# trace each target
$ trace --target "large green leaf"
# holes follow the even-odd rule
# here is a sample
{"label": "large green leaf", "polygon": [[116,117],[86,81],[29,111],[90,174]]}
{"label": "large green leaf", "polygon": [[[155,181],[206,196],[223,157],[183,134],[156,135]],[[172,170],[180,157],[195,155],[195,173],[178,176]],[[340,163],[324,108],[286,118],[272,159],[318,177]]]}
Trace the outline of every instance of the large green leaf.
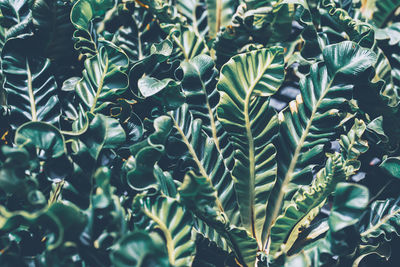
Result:
{"label": "large green leaf", "polygon": [[26,122],[31,121],[45,121],[53,124],[57,124],[60,116],[60,108],[57,89],[57,85],[51,71],[50,60],[30,55],[26,48],[32,44],[31,34],[27,34],[18,38],[14,38],[7,41],[2,51],[2,67],[5,78],[4,88],[7,93],[7,104],[11,106],[11,124],[14,129]]}
{"label": "large green leaf", "polygon": [[206,36],[209,31],[208,23],[207,21],[208,17],[208,13],[206,4],[204,0],[178,0],[176,3],[176,7],[179,13],[186,17],[188,23],[192,26],[197,35],[202,36]]}
{"label": "large green leaf", "polygon": [[218,73],[214,65],[212,58],[206,55],[199,55],[188,61],[181,62],[180,70],[183,72],[175,74],[182,79],[182,88],[185,94],[187,103],[192,114],[195,119],[201,119],[203,128],[208,136],[212,137],[215,144],[226,160],[227,165],[231,170],[233,163],[233,149],[228,139],[228,135],[217,118],[217,106],[219,99],[219,93],[216,89],[217,77]]}
{"label": "large green leaf", "polygon": [[[238,224],[239,218],[237,212],[237,205],[236,196],[233,187],[233,182],[230,173],[225,164],[222,156],[219,152],[212,138],[206,135],[202,128],[202,121],[199,119],[194,119],[188,108],[188,104],[184,104],[181,108],[171,114],[174,130],[166,145],[167,147],[167,155],[170,167],[175,167],[173,174],[175,179],[185,175],[188,170],[194,170],[209,180],[216,189],[219,203],[218,208],[226,213],[228,217],[234,224]],[[161,160],[166,164],[167,158]]]}
{"label": "large green leaf", "polygon": [[48,58],[59,61],[62,60],[70,62],[74,57],[73,43],[71,39],[74,29],[74,28],[70,21],[70,13],[72,4],[67,4],[59,1],[47,0],[36,0],[32,7],[32,14],[33,24],[36,30],[36,34],[40,40],[40,48],[43,54]]}
{"label": "large green leaf", "polygon": [[[215,242],[224,249],[224,243],[226,242],[231,250],[235,253],[236,258],[247,266],[254,266],[256,260],[255,256],[257,251],[257,245],[256,240],[249,235],[245,229],[237,227],[231,223],[224,213],[222,213],[218,207],[218,198],[217,193],[210,180],[203,176],[199,176],[190,171],[186,175],[182,184],[178,189],[180,197],[185,206],[195,214],[200,220],[197,222],[199,233],[204,235]],[[223,237],[223,242],[222,247],[220,241]]]}
{"label": "large green leaf", "polygon": [[276,179],[275,147],[270,142],[278,130],[278,125],[274,110],[269,105],[269,101],[267,97],[275,93],[283,81],[284,76],[283,59],[283,49],[278,47],[257,50],[235,56],[221,69],[221,75],[217,88],[221,95],[217,112],[219,120],[229,134],[235,150],[234,155],[235,163],[232,173],[235,183],[235,187],[243,225],[250,234],[256,238],[260,249],[265,245],[264,226],[266,207],[270,191]]}
{"label": "large green leaf", "polygon": [[0,24],[6,31],[6,35],[9,35],[18,30],[19,26],[28,24],[31,17],[31,12],[30,8],[33,1],[23,0],[2,0],[0,3]]}
{"label": "large green leaf", "polygon": [[342,135],[340,139],[341,153],[328,154],[326,163],[324,168],[317,173],[315,178],[309,186],[305,186],[299,189],[294,195],[289,205],[287,205],[281,215],[280,214],[271,230],[271,238],[270,253],[273,255],[280,250],[284,253],[287,253],[301,232],[300,229],[308,227],[311,222],[316,216],[326,201],[328,196],[333,192],[337,184],[346,180],[349,176],[354,174],[360,167],[360,162],[356,159],[368,149],[368,144],[361,138],[366,128],[365,122],[356,120],[354,125],[347,135]]}
{"label": "large green leaf", "polygon": [[129,61],[125,53],[120,49],[108,43],[108,44],[100,48],[99,53],[92,57],[85,60],[85,68],[83,72],[83,78],[75,85],[75,90],[85,106],[85,108],[91,112],[99,112],[105,108],[127,90],[128,84],[128,77],[125,73]]}
{"label": "large green leaf", "polygon": [[[329,225],[329,231],[325,237],[304,247],[304,248],[301,252],[286,259],[284,266],[299,266],[303,267],[310,266],[335,266],[337,263],[337,256],[351,254],[354,250],[354,237],[349,229],[355,225],[359,220],[367,205],[369,196],[367,187],[354,184],[344,183],[339,183],[335,189],[333,205],[331,211],[328,221]],[[332,259],[336,254],[336,260]],[[281,265],[272,265],[275,266],[283,266]]]}
{"label": "large green leaf", "polygon": [[153,231],[157,229],[160,231],[165,239],[168,256],[170,264],[174,266],[190,266],[193,260],[193,255],[195,247],[194,243],[191,239],[191,233],[193,221],[189,213],[185,211],[183,207],[174,199],[164,196],[160,196],[151,198],[139,195],[135,198],[133,206],[135,224],[138,228],[148,231]]}
{"label": "large green leaf", "polygon": [[357,82],[356,77],[360,75],[376,61],[376,55],[368,49],[363,48],[352,42],[346,41],[338,44],[326,46],[323,52],[324,62],[315,63],[311,67],[309,74],[303,77],[300,82],[301,95],[297,96],[295,101],[291,102],[287,108],[279,114],[279,121],[281,129],[281,133],[277,142],[278,154],[278,180],[273,191],[274,205],[269,207],[268,214],[271,214],[272,225],[279,214],[286,201],[291,199],[294,193],[300,185],[308,185],[312,179],[312,168],[323,156],[324,146],[335,139],[340,128],[338,126],[347,114],[338,110],[347,105],[347,101],[351,99],[354,86]]}

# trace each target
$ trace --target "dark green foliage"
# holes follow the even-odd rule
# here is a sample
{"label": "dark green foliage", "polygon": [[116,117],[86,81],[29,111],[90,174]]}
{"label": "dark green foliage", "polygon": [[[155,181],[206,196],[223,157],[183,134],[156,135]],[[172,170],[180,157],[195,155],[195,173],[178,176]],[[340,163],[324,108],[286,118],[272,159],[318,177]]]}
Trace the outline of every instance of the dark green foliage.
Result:
{"label": "dark green foliage", "polygon": [[89,266],[194,267],[246,266],[250,267],[301,266],[372,266],[395,265],[397,255],[391,255],[400,241],[399,179],[400,175],[400,22],[398,17],[400,1],[389,0],[50,0],[0,0],[0,266]]}

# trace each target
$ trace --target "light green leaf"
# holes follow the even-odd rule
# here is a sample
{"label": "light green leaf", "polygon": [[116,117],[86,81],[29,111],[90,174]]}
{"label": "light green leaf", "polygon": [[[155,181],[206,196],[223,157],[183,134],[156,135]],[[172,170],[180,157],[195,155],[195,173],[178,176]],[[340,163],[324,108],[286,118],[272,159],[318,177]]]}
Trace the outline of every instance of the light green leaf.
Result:
{"label": "light green leaf", "polygon": [[278,130],[278,125],[274,110],[269,105],[268,97],[275,93],[283,81],[284,77],[284,70],[283,49],[279,47],[257,50],[235,56],[221,69],[221,76],[216,89],[220,92],[221,97],[217,111],[219,120],[230,136],[230,140],[233,142],[235,163],[232,173],[235,183],[235,187],[243,226],[257,241],[260,250],[265,243],[264,228],[265,213],[270,191],[276,179],[275,148],[270,142]]}
{"label": "light green leaf", "polygon": [[169,261],[172,266],[190,266],[193,260],[193,254],[195,249],[195,245],[191,238],[191,233],[193,222],[191,217],[175,199],[163,196],[149,198],[142,195],[137,195],[134,200],[133,206],[135,225],[140,229],[148,231],[153,231],[157,229],[162,233],[166,243]]}

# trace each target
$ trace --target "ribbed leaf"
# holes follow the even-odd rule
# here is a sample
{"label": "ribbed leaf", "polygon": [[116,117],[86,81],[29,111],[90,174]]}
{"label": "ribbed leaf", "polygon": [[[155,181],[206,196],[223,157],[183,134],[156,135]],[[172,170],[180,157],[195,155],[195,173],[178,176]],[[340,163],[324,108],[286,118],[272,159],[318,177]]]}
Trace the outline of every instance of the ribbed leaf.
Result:
{"label": "ribbed leaf", "polygon": [[271,230],[271,238],[270,253],[273,255],[280,250],[284,253],[287,253],[301,232],[301,228],[307,228],[312,220],[316,217],[327,198],[334,190],[337,184],[346,180],[360,168],[360,162],[356,159],[368,149],[368,143],[360,138],[366,129],[365,123],[356,119],[355,123],[351,130],[345,135],[341,135],[340,139],[341,153],[328,154],[326,163],[324,168],[317,173],[315,178],[310,185],[300,188],[294,195],[290,203],[278,217],[274,225]]}
{"label": "ribbed leaf", "polygon": [[194,119],[188,109],[188,105],[185,104],[171,115],[175,130],[172,134],[167,143],[167,155],[170,159],[173,167],[175,166],[174,179],[185,175],[188,170],[194,170],[209,180],[216,189],[219,203],[218,208],[226,213],[228,217],[234,224],[238,224],[237,204],[231,175],[224,162],[222,156],[218,151],[212,138],[208,137],[202,129],[202,123],[200,119]]}
{"label": "ribbed leaf", "polygon": [[62,60],[70,62],[74,57],[73,43],[71,39],[74,28],[70,20],[70,13],[72,4],[67,4],[61,1],[45,0],[38,0],[33,3],[32,12],[33,25],[37,31],[36,33],[40,41],[41,46],[40,49],[45,56],[54,60]]}
{"label": "ribbed leaf", "polygon": [[6,29],[7,35],[12,32],[19,27],[22,23],[27,24],[31,17],[31,9],[32,1],[26,0],[0,0],[0,25]]}
{"label": "ribbed leaf", "polygon": [[30,34],[21,37],[8,40],[4,46],[2,53],[2,67],[5,78],[4,88],[7,93],[7,104],[11,106],[11,116],[10,118],[11,124],[14,129],[26,122],[31,121],[45,121],[53,124],[57,124],[60,116],[60,106],[57,93],[57,85],[55,80],[51,73],[50,60],[29,55],[29,51],[25,48],[31,44]]}
{"label": "ribbed leaf", "polygon": [[230,222],[224,213],[222,213],[218,207],[219,206],[217,193],[210,180],[203,176],[198,176],[190,171],[185,177],[184,181],[179,189],[179,193],[182,200],[186,207],[194,213],[199,219],[198,231],[224,248],[226,242],[231,250],[235,253],[236,258],[247,266],[254,266],[256,258],[257,246],[256,240],[249,235],[245,229],[237,227]]}
{"label": "ribbed leaf", "polygon": [[120,49],[108,43],[106,46],[101,47],[99,53],[92,57],[85,60],[85,68],[83,72],[83,78],[75,85],[75,90],[85,106],[85,108],[91,112],[99,112],[108,106],[111,102],[116,100],[118,96],[122,94],[127,90],[128,82],[128,77],[124,72],[128,66],[128,59],[124,52]]}
{"label": "ribbed leaf", "polygon": [[[287,258],[284,266],[288,267],[293,266],[307,267],[310,266],[336,266],[337,256],[346,255],[352,253],[355,248],[354,237],[349,229],[359,221],[361,215],[367,206],[369,194],[367,188],[360,185],[344,183],[339,183],[335,189],[333,205],[331,211],[328,221],[329,225],[327,236],[308,245],[299,253]],[[332,259],[335,254],[336,256],[336,260]],[[278,264],[272,266],[283,266]]]}
{"label": "ribbed leaf", "polygon": [[291,201],[277,218],[271,230],[271,239],[270,252],[274,257],[278,256],[277,252],[286,253],[297,239],[301,228],[306,228],[319,212],[321,208],[325,203],[326,199],[333,190],[338,182],[344,181],[346,177],[345,170],[345,165],[339,153],[336,153],[328,156],[325,168],[318,172],[315,179],[311,185],[300,189],[296,192]]}
{"label": "ribbed leaf", "polygon": [[279,120],[281,127],[281,133],[278,140],[278,181],[273,192],[274,205],[269,207],[268,214],[271,210],[272,225],[279,214],[282,207],[283,201],[290,200],[299,185],[306,185],[310,183],[313,177],[312,172],[313,164],[317,164],[323,155],[324,147],[329,141],[333,141],[338,133],[340,122],[345,114],[341,113],[338,108],[345,106],[347,101],[352,97],[352,91],[357,81],[356,77],[373,64],[376,59],[375,54],[368,49],[363,48],[352,42],[346,41],[338,44],[327,46],[323,51],[324,62],[316,63],[311,66],[310,73],[301,79],[300,84],[301,95],[297,96],[295,101],[291,101],[288,108],[279,114]]}
{"label": "ribbed leaf", "polygon": [[190,26],[177,25],[171,29],[170,34],[168,37],[174,45],[174,50],[173,54],[170,59],[171,61],[174,59],[183,60],[187,61],[199,55],[204,54],[209,54],[209,51],[203,39],[198,35],[194,32]]}
{"label": "ribbed leaf", "polygon": [[201,36],[205,36],[208,34],[209,30],[207,19],[208,17],[208,13],[206,4],[204,0],[179,0],[176,2],[176,6],[179,13],[186,17],[187,21],[193,28],[197,35]]}
{"label": "ribbed leaf", "polygon": [[221,95],[217,112],[220,121],[228,133],[235,149],[234,155],[235,163],[232,173],[235,183],[235,187],[243,225],[250,234],[256,238],[260,250],[266,242],[263,233],[266,208],[270,191],[276,180],[275,148],[270,142],[278,130],[278,125],[274,110],[270,106],[267,97],[275,93],[283,81],[284,76],[283,61],[283,49],[278,47],[257,50],[235,56],[221,69],[221,75],[217,88]]}
{"label": "ribbed leaf", "polygon": [[228,139],[228,135],[217,118],[217,105],[220,97],[216,87],[218,73],[214,66],[212,58],[206,55],[200,55],[188,61],[183,61],[180,65],[182,73],[178,73],[177,76],[182,76],[182,87],[186,96],[186,101],[192,114],[195,119],[201,119],[203,128],[208,136],[212,137],[217,148],[224,157],[227,165],[231,170],[233,166],[233,149]]}
{"label": "ribbed leaf", "polygon": [[164,235],[170,264],[174,266],[190,266],[193,260],[193,256],[195,245],[191,239],[192,219],[189,213],[185,211],[181,205],[174,199],[168,197],[162,196],[155,198],[144,197],[143,195],[139,195],[134,199],[133,209],[135,213],[135,225],[143,230],[150,231],[157,229]]}
{"label": "ribbed leaf", "polygon": [[[112,42],[123,50],[128,56],[131,62],[132,63],[142,59],[150,54],[151,47],[155,44],[161,42],[165,33],[160,29],[158,21],[154,19],[153,14],[146,8],[131,2],[125,2],[121,4],[118,4],[115,10],[118,10],[117,17],[123,18],[124,24],[114,33],[112,33]],[[112,17],[108,17],[109,19],[113,19]]]}
{"label": "ribbed leaf", "polygon": [[[375,245],[379,242],[391,241],[394,236],[400,236],[400,198],[395,199],[380,200],[373,202],[361,221],[359,231],[363,242]],[[380,239],[381,236],[384,239]]]}

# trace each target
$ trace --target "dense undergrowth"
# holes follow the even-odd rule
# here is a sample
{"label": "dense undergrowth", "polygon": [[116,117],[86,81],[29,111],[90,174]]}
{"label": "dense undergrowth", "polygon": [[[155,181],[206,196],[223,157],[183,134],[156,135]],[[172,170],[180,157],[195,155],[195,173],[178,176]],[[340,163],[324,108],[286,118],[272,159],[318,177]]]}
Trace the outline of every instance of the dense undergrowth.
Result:
{"label": "dense undergrowth", "polygon": [[399,256],[390,257],[392,249],[399,245],[400,205],[399,191],[400,165],[400,33],[399,0],[279,0],[0,0],[1,100],[0,127],[0,266],[343,266],[395,266]]}

